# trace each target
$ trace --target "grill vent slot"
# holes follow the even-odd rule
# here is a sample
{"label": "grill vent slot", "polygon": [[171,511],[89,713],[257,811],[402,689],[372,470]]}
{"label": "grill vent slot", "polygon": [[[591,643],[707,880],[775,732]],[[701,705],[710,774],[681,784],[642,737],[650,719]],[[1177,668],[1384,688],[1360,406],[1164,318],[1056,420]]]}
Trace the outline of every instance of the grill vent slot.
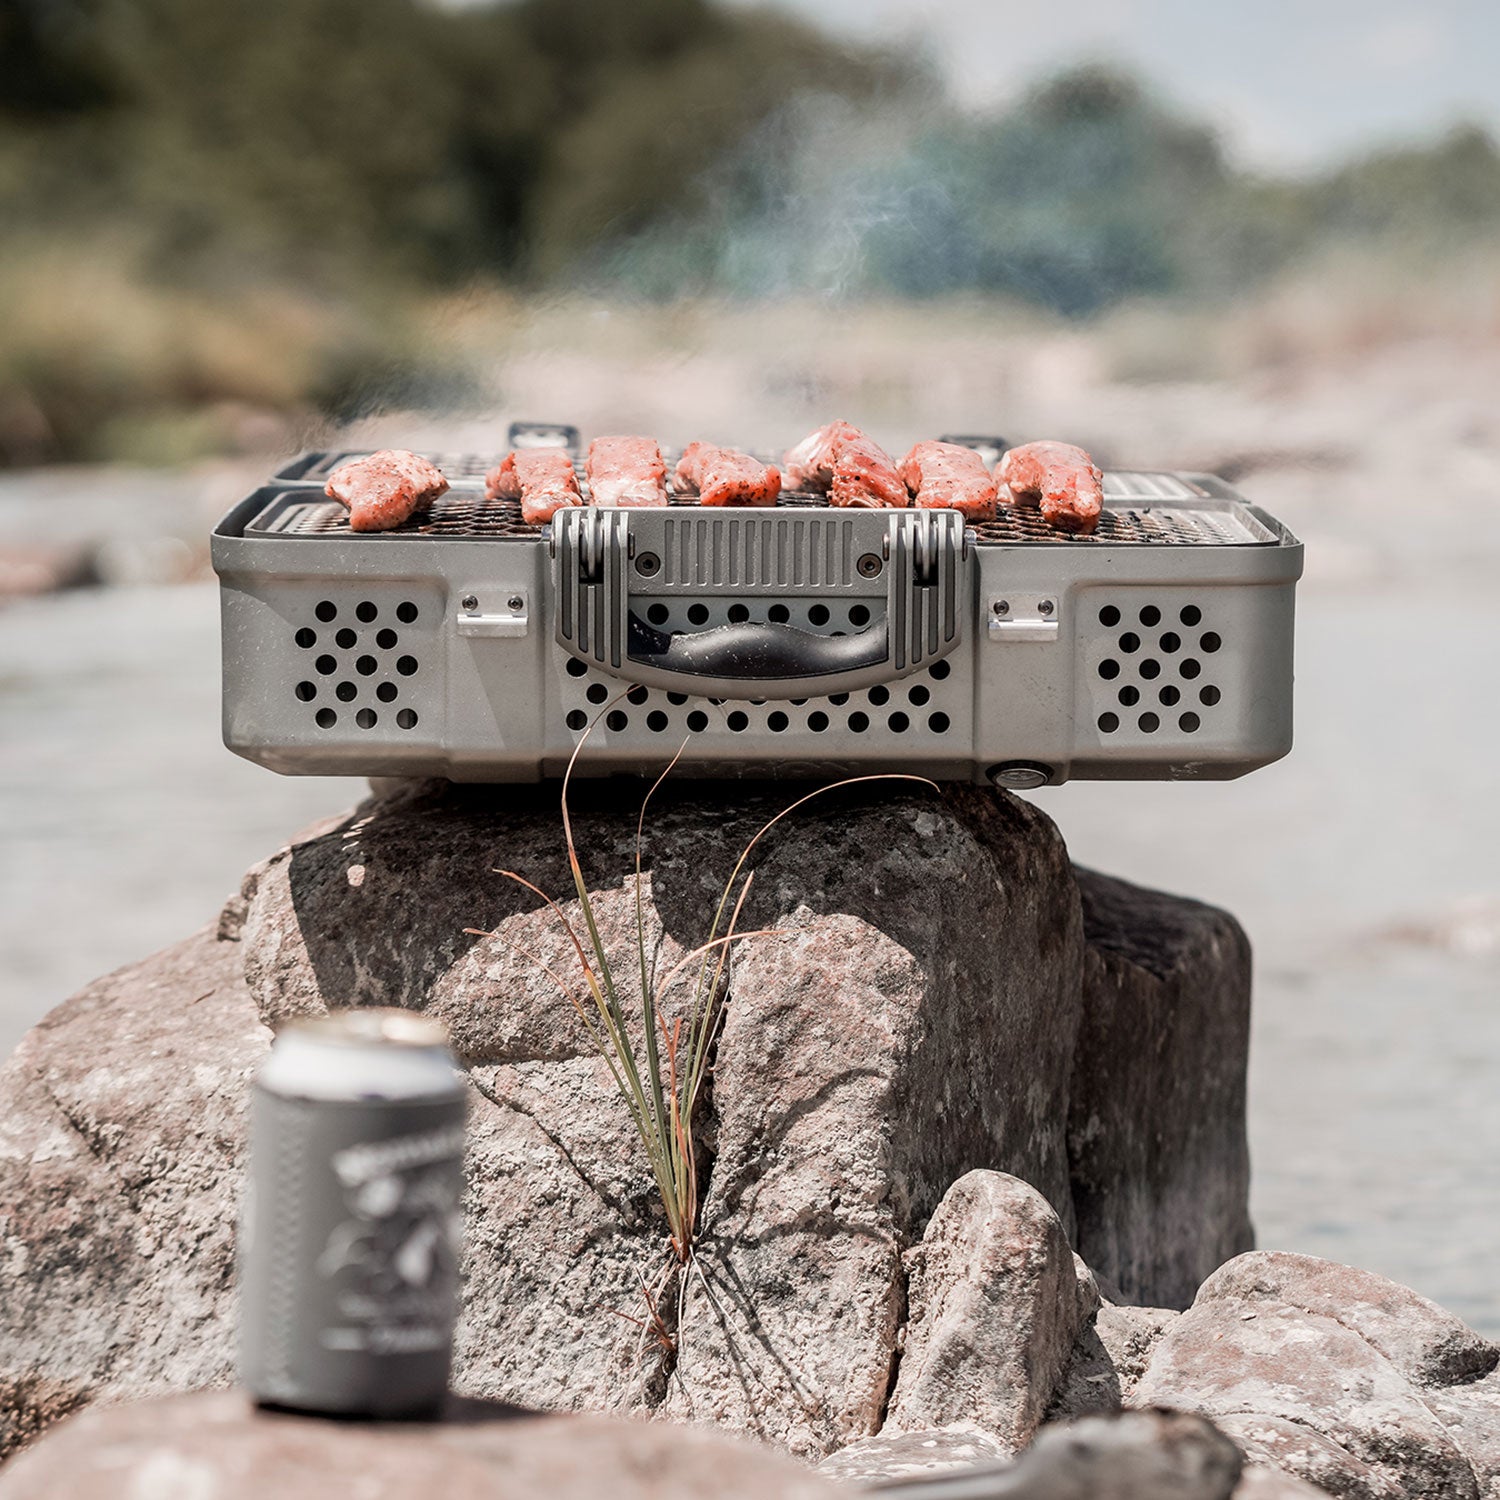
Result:
{"label": "grill vent slot", "polygon": [[669,515],[663,524],[665,539],[661,585],[692,588],[785,588],[846,589],[856,585],[854,528],[848,517],[835,513],[760,516],[730,512],[710,515]]}
{"label": "grill vent slot", "polygon": [[1204,491],[1187,483],[1175,474],[1143,471],[1111,471],[1105,474],[1103,489],[1106,502],[1117,499],[1156,500],[1193,500],[1204,496]]}

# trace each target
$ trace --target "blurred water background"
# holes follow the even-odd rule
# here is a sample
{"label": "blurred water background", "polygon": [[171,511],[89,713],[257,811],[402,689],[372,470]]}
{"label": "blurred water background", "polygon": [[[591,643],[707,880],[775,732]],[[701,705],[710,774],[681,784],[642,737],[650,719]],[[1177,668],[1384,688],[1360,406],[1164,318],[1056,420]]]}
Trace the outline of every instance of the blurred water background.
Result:
{"label": "blurred water background", "polygon": [[[891,449],[952,429],[1079,440],[1107,462],[1223,471],[1305,536],[1310,558],[1299,613],[1297,746],[1289,760],[1231,785],[1072,785],[1036,793],[1082,862],[1229,906],[1258,952],[1251,1123],[1260,1240],[1371,1266],[1500,1334],[1492,1248],[1500,1212],[1500,775],[1500,240],[1500,92],[1473,60],[1500,32],[1462,0],[1409,14],[1383,0],[1326,34],[1279,4],[1284,76],[1243,17],[1217,23],[1241,70],[1217,91],[1187,62],[1207,44],[1166,0],[1135,0],[1086,62],[1068,49],[1097,7],[1060,5],[1046,24],[1011,7],[804,0],[791,15],[693,0],[552,0],[439,7],[407,0],[0,1],[0,1053],[73,988],[210,920],[243,871],[303,824],[356,800],[362,783],[277,777],[233,758],[218,742],[217,612],[205,536],[216,515],[288,451],[331,439],[493,449],[512,416],[779,447],[835,415],[866,425]],[[1341,82],[1318,116],[1294,70],[1336,68]],[[1019,32],[1007,50],[992,23],[1013,8]]]}

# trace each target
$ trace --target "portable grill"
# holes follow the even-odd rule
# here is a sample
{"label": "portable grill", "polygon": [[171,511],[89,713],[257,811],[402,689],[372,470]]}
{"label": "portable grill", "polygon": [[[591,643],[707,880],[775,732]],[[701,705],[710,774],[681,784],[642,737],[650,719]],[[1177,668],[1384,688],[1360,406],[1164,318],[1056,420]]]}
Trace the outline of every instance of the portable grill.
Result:
{"label": "portable grill", "polygon": [[[682,772],[714,777],[816,777],[886,769],[1024,788],[1073,778],[1228,779],[1280,758],[1291,747],[1294,593],[1303,546],[1283,525],[1213,475],[1107,472],[1104,517],[1090,538],[1056,532],[1034,512],[1003,509],[997,520],[968,525],[956,511],[834,509],[819,495],[787,493],[775,508],[704,507],[677,495],[667,508],[562,510],[546,528],[523,523],[517,502],[485,499],[482,478],[494,455],[435,456],[453,487],[429,510],[392,532],[356,534],[321,486],[348,453],[306,454],[234,507],[214,531],[211,551],[222,585],[225,743],[239,754],[286,774],[437,775],[460,781],[527,781],[561,774],[585,729],[597,719],[577,766],[584,775],[655,773],[680,746]],[[573,428],[531,425],[511,429],[511,445],[551,443],[579,451]],[[1000,439],[958,440],[998,458]]]}

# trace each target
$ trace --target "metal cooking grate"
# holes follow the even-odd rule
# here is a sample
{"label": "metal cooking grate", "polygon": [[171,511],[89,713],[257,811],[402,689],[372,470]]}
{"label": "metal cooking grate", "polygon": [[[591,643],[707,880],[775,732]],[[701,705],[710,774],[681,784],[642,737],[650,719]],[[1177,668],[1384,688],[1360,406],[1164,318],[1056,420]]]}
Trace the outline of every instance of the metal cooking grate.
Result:
{"label": "metal cooking grate", "polygon": [[[332,500],[304,498],[306,490],[285,490],[245,527],[247,535],[364,537],[430,535],[470,538],[499,537],[533,538],[540,535],[542,528],[522,521],[519,501],[487,498],[479,491],[454,489],[442,496],[427,510],[388,532],[355,534],[349,529],[347,508]],[[780,498],[787,507],[826,507],[823,496],[789,493]],[[672,496],[671,504],[683,506],[694,504],[691,496]]]}
{"label": "metal cooking grate", "polygon": [[[334,468],[350,459],[365,456],[371,450],[347,450],[303,456],[284,467],[274,478],[280,482],[324,483]],[[500,460],[493,454],[463,453],[457,454],[426,455],[453,484],[482,484],[487,471]]]}
{"label": "metal cooking grate", "polygon": [[[1004,508],[994,520],[969,524],[969,532],[979,545],[1274,545],[1276,536],[1244,509],[1208,499],[1198,489],[1174,475],[1127,471],[1105,473],[1104,486],[1106,507],[1096,531],[1088,537],[1066,533],[1045,524],[1037,510]],[[496,460],[493,454],[432,455],[433,460],[455,486],[427,511],[389,532],[368,535],[431,535],[468,538],[535,537],[541,529],[522,522],[518,502],[486,499],[477,487]],[[344,507],[332,501],[297,499],[307,491],[293,488],[277,498],[246,528],[247,534],[352,537]],[[340,452],[300,460],[283,471],[280,480],[298,484],[322,481],[333,467],[358,453]],[[779,497],[780,508],[821,508],[828,504],[825,495],[788,490]],[[673,494],[672,505],[692,505],[695,496]],[[581,461],[574,460],[583,493],[588,494]],[[668,455],[668,473],[676,456]]]}
{"label": "metal cooking grate", "polygon": [[1225,545],[1273,542],[1270,532],[1245,515],[1181,504],[1175,505],[1111,507],[1107,504],[1094,534],[1085,536],[1060,531],[1045,523],[1038,510],[1003,508],[994,520],[969,524],[969,528],[980,545],[1035,543],[1082,545],[1112,544]]}
{"label": "metal cooking grate", "polygon": [[[1106,510],[1093,536],[1078,536],[1052,529],[1035,511],[1006,509],[993,521],[970,523],[969,529],[979,545],[1063,544],[1241,545],[1273,541],[1269,533],[1250,519],[1231,512],[1172,506],[1134,507]],[[517,501],[491,500],[476,492],[450,491],[425,512],[389,532],[360,534],[374,537],[428,535],[468,538],[535,538],[542,528],[523,523]],[[301,501],[282,496],[246,527],[246,535],[352,537],[345,508],[333,500]],[[791,506],[817,506],[823,503],[817,496],[790,496]]]}
{"label": "metal cooking grate", "polygon": [[431,508],[390,531],[375,533],[355,533],[350,530],[346,508],[331,500],[302,500],[282,495],[245,528],[248,535],[365,537],[431,535],[465,538],[490,537],[535,538],[541,530],[522,521],[519,503],[512,500],[491,500],[474,491],[451,491],[438,499]]}

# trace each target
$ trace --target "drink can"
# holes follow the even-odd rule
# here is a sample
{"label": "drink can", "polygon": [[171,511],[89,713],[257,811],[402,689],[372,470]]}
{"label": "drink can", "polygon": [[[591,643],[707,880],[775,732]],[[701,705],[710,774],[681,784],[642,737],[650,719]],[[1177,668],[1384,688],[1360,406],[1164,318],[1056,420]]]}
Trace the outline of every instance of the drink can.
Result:
{"label": "drink can", "polygon": [[458,1298],[459,1227],[463,1181],[465,1091],[440,1023],[410,1012],[371,1008],[345,1010],[289,1023],[280,1031],[254,1085],[250,1115],[250,1166],[239,1245],[241,1381],[260,1404],[341,1415],[391,1418],[431,1414],[446,1395]]}

